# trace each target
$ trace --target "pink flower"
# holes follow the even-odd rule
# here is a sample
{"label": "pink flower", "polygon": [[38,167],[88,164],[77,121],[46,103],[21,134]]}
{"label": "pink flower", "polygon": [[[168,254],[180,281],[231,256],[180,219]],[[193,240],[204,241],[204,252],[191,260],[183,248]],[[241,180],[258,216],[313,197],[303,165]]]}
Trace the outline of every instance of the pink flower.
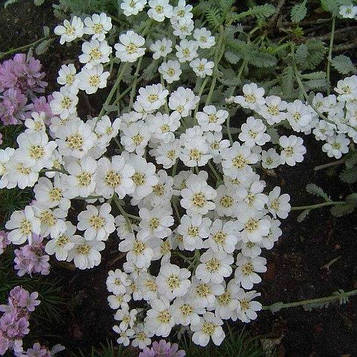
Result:
{"label": "pink flower", "polygon": [[153,342],[152,347],[151,349],[150,349],[146,347],[139,355],[139,357],[183,357],[186,355],[184,350],[178,350],[178,345],[176,344],[171,345],[171,343],[164,340],[160,340],[159,342],[155,341]]}

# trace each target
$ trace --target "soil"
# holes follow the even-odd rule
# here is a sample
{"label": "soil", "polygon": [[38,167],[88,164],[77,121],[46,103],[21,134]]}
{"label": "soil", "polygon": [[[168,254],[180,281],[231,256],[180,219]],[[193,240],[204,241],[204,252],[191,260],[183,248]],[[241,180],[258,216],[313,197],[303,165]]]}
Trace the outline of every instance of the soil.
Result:
{"label": "soil", "polygon": [[[257,288],[262,294],[260,301],[266,306],[279,301],[288,302],[326,296],[339,289],[350,290],[357,288],[357,227],[356,214],[337,219],[332,217],[327,208],[313,211],[301,224],[296,221],[297,213],[293,213],[282,224],[283,235],[273,249],[265,254],[268,261],[268,271],[263,277],[263,283]],[[274,314],[268,311],[261,312],[257,320],[247,326],[252,335],[263,338],[280,339],[278,348],[279,356],[303,357],[308,356],[332,357],[339,356],[357,356],[357,299],[352,297],[346,305],[331,305],[327,308],[304,311],[301,307],[282,310]],[[114,340],[112,329],[114,321],[106,300],[107,294],[105,283],[108,270],[120,266],[121,262],[110,263],[117,246],[117,242],[112,242],[105,251],[102,266],[89,271],[69,271],[57,265],[53,268],[50,277],[62,276],[64,283],[62,295],[67,301],[60,323],[53,325],[50,331],[43,331],[43,337],[49,344],[62,343],[71,351],[81,348],[85,351],[91,346],[98,346],[108,338]],[[314,183],[322,187],[334,199],[338,200],[356,189],[339,181],[337,175],[328,175],[328,170],[315,172],[312,167],[330,161],[311,138],[306,137],[307,149],[307,156],[303,164],[294,167],[276,171],[277,175],[264,178],[272,185],[280,185],[283,192],[288,192],[292,198],[292,206],[317,203],[321,200],[306,193],[305,186],[309,183]],[[50,0],[40,7],[35,7],[31,1],[22,1],[5,9],[0,8],[0,51],[30,43],[42,36],[42,27],[46,25],[53,29],[58,20],[53,17]],[[45,69],[49,69],[49,92],[56,87],[55,81],[57,70],[64,59],[68,60],[75,51],[54,44],[49,52],[39,57]],[[324,267],[335,258],[339,259],[328,268]],[[243,327],[237,323],[237,328]]]}

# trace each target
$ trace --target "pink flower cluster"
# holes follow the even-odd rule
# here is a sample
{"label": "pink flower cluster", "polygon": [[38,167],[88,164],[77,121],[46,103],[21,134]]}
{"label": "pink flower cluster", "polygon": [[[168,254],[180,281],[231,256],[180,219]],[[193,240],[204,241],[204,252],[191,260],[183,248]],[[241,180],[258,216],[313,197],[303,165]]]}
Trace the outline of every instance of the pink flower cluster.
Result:
{"label": "pink flower cluster", "polygon": [[43,81],[45,73],[40,71],[42,66],[39,60],[24,54],[16,54],[13,59],[7,60],[0,64],[0,119],[4,125],[18,124],[20,120],[27,119],[32,111],[43,111],[50,116],[51,112],[49,102],[51,98],[39,97],[37,95],[44,92],[44,88],[47,86],[47,82]]}
{"label": "pink flower cluster", "polygon": [[40,303],[37,292],[30,293],[26,290],[19,286],[17,286],[10,291],[7,305],[0,305],[0,311],[4,313],[0,318],[0,355],[4,355],[7,350],[13,350],[16,354],[22,352],[22,340],[29,332],[29,319],[30,315]]}
{"label": "pink flower cluster", "polygon": [[22,276],[26,274],[32,275],[34,273],[39,273],[42,275],[48,275],[50,268],[49,260],[49,256],[45,254],[43,241],[43,237],[37,235],[33,235],[32,244],[28,244],[15,250],[15,254],[16,256],[14,260],[15,264],[14,268],[17,270],[17,275]]}
{"label": "pink flower cluster", "polygon": [[42,346],[38,343],[35,343],[32,348],[27,349],[27,350],[22,353],[17,355],[17,357],[52,357],[56,353],[64,350],[64,347],[61,345],[55,345],[50,351],[46,346]]}
{"label": "pink flower cluster", "polygon": [[172,344],[171,346],[171,343],[164,340],[160,340],[159,342],[154,341],[151,348],[146,347],[139,355],[139,357],[183,357],[187,354],[182,350],[178,350],[178,345],[176,344]]}
{"label": "pink flower cluster", "polygon": [[0,233],[0,256],[3,253],[6,248],[10,243],[7,238],[7,234],[6,232],[1,230]]}

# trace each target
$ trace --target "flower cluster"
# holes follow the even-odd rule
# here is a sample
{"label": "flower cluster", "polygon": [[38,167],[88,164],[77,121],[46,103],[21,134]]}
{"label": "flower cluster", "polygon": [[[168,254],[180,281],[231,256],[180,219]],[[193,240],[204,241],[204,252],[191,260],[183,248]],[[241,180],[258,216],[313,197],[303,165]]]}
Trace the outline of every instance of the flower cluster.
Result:
{"label": "flower cluster", "polygon": [[178,350],[178,345],[176,344],[172,344],[171,346],[171,343],[164,340],[160,340],[159,342],[154,341],[151,348],[145,347],[143,351],[139,353],[139,357],[183,357],[186,355],[184,350]]}
{"label": "flower cluster", "polygon": [[1,97],[0,108],[0,119],[4,125],[8,125],[17,124],[29,117],[32,111],[40,110],[46,113],[50,116],[50,110],[48,100],[43,96],[37,95],[43,93],[47,83],[43,80],[45,73],[41,71],[41,62],[32,57],[21,54],[16,54],[13,59],[7,60],[0,64],[0,93]]}
{"label": "flower cluster", "polygon": [[6,351],[13,351],[17,357],[23,351],[22,344],[22,340],[29,332],[29,319],[30,315],[40,303],[37,292],[31,293],[19,286],[17,286],[10,291],[7,305],[0,305],[0,311],[4,313],[0,318],[0,355],[4,355]]}
{"label": "flower cluster", "polygon": [[343,17],[341,18],[353,19],[357,19],[357,6],[349,5],[341,5],[339,9],[339,14]]}
{"label": "flower cluster", "polygon": [[[332,94],[325,97],[320,93],[315,94],[310,105],[299,100],[289,103],[274,95],[264,97],[264,88],[259,88],[255,83],[243,85],[243,95],[226,99],[229,103],[233,102],[256,113],[269,125],[279,125],[286,121],[295,132],[314,135],[316,140],[325,142],[321,148],[328,156],[338,159],[344,154],[348,153],[351,140],[357,144],[357,75],[338,81],[335,91],[338,95]],[[306,151],[302,144],[302,139],[292,135],[288,137],[280,137],[279,144],[281,151],[280,156],[275,149],[270,149],[266,152],[262,152],[262,165],[266,168],[274,168],[283,163],[292,165],[303,160],[303,155]],[[238,137],[244,141],[243,135],[247,130],[242,127],[242,132]],[[248,129],[254,125],[255,120],[251,119],[252,124]]]}

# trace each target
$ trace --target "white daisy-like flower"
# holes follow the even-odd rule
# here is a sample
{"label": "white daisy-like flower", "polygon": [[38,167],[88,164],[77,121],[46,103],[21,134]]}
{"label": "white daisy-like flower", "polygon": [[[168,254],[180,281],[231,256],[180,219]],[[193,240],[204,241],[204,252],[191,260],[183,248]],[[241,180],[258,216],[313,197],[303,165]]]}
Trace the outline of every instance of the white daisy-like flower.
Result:
{"label": "white daisy-like flower", "polygon": [[213,131],[220,132],[222,129],[222,125],[226,120],[228,117],[229,113],[225,110],[217,110],[216,106],[211,105],[210,105],[203,107],[203,112],[197,112],[196,116],[198,123],[201,127],[203,131]]}
{"label": "white daisy-like flower", "polygon": [[120,35],[119,38],[120,43],[115,44],[114,47],[116,51],[116,56],[123,62],[135,62],[138,58],[143,56],[145,52],[145,48],[143,47],[145,43],[145,38],[130,30],[125,33]]}
{"label": "white daisy-like flower", "polygon": [[79,61],[84,64],[90,69],[94,66],[105,63],[109,62],[109,57],[112,52],[112,49],[105,40],[101,41],[96,40],[95,38],[90,41],[82,43],[82,53],[79,57]]}
{"label": "white daisy-like flower", "polygon": [[356,17],[357,15],[357,6],[349,5],[343,5],[339,7],[339,14],[344,18],[352,19]]}
{"label": "white daisy-like flower", "polygon": [[281,156],[278,154],[274,148],[271,148],[267,151],[263,150],[261,154],[261,157],[262,167],[266,169],[273,169],[277,167],[282,164]]}
{"label": "white daisy-like flower", "polygon": [[280,187],[276,187],[269,193],[268,198],[268,202],[267,207],[269,211],[273,216],[274,218],[278,217],[283,219],[287,218],[289,212],[291,208],[291,205],[289,204],[290,198],[291,197],[287,194],[280,195],[281,191]]}
{"label": "white daisy-like flower", "polygon": [[169,3],[169,0],[149,0],[148,4],[149,4],[150,8],[148,11],[148,16],[158,22],[162,22],[167,18],[171,18],[172,14],[173,8]]}
{"label": "white daisy-like flower", "polygon": [[196,107],[200,99],[199,97],[195,95],[193,91],[189,88],[179,87],[178,89],[170,94],[169,101],[169,108],[174,111],[178,112],[182,117],[188,117],[191,113]]}
{"label": "white daisy-like flower", "polygon": [[214,65],[214,61],[209,61],[205,58],[201,59],[197,58],[190,62],[190,66],[198,77],[204,78],[207,76],[211,76],[213,72]]}
{"label": "white daisy-like flower", "polygon": [[191,284],[189,278],[191,275],[190,271],[186,269],[170,263],[166,263],[161,266],[160,271],[156,279],[156,282],[158,287],[158,291],[161,296],[164,296],[171,301],[175,298],[184,296],[188,291]]}
{"label": "white daisy-like flower", "polygon": [[181,66],[179,62],[175,60],[170,60],[166,62],[164,62],[160,65],[158,69],[159,73],[164,77],[162,78],[168,82],[166,83],[172,83],[175,81],[179,80],[182,73]]}
{"label": "white daisy-like flower", "polygon": [[237,313],[238,319],[243,322],[247,323],[257,318],[257,313],[255,312],[262,310],[262,304],[256,301],[251,301],[255,298],[261,295],[254,290],[250,291],[244,291],[243,289],[239,289],[236,296],[238,300],[238,306]]}
{"label": "white daisy-like flower", "polygon": [[76,114],[76,107],[79,100],[77,94],[79,89],[73,86],[69,87],[62,87],[59,92],[53,92],[52,94],[53,100],[49,103],[53,114],[60,116],[61,119],[65,119],[72,115]]}
{"label": "white daisy-like flower", "polygon": [[123,11],[125,16],[137,15],[138,13],[142,11],[147,3],[147,0],[122,0],[120,6]]}
{"label": "white daisy-like flower", "polygon": [[127,274],[119,269],[117,269],[114,271],[112,270],[108,272],[108,276],[106,282],[106,286],[108,291],[113,293],[115,295],[123,294],[127,293],[129,287],[131,283],[131,281]]}
{"label": "white daisy-like flower", "polygon": [[265,91],[264,88],[260,88],[254,83],[250,83],[252,84],[245,84],[242,89],[243,93],[243,96],[238,96],[234,98],[234,102],[240,105],[245,108],[248,108],[252,110],[258,111],[260,107],[261,106],[265,104],[265,100],[264,95]]}
{"label": "white daisy-like flower", "polygon": [[325,143],[322,147],[322,151],[328,153],[326,154],[330,157],[334,157],[335,159],[339,159],[343,156],[341,155],[348,153],[349,149],[350,140],[343,134],[340,134],[327,138],[327,143]]}
{"label": "white daisy-like flower", "polygon": [[76,68],[75,68],[74,64],[71,63],[67,65],[62,65],[58,73],[57,82],[60,85],[69,87],[72,86],[77,86],[78,82],[78,80],[76,76],[77,72]]}
{"label": "white daisy-like flower", "polygon": [[172,309],[172,313],[176,324],[180,324],[186,326],[199,323],[200,318],[199,315],[203,314],[205,310],[193,305],[189,297],[177,298],[173,301]]}
{"label": "white daisy-like flower", "polygon": [[103,41],[105,39],[105,35],[110,31],[112,27],[111,18],[104,13],[103,12],[99,14],[94,14],[90,17],[86,17],[84,20],[84,33],[92,36],[92,39],[95,39],[99,41]]}
{"label": "white daisy-like flower", "polygon": [[239,135],[239,139],[244,142],[250,147],[257,145],[262,146],[270,141],[271,137],[266,133],[266,127],[261,119],[257,119],[253,117],[248,117],[245,123],[242,124],[241,128],[241,132]]}
{"label": "white daisy-like flower", "polygon": [[19,245],[25,243],[26,241],[31,244],[33,234],[40,234],[41,228],[41,223],[39,219],[35,215],[33,208],[27,205],[23,211],[16,211],[11,214],[10,219],[6,222],[5,227],[7,230],[11,230],[7,236],[8,241],[14,244]]}
{"label": "white daisy-like flower", "polygon": [[199,323],[191,325],[191,330],[194,332],[192,338],[193,342],[198,345],[203,347],[207,345],[211,339],[216,346],[219,346],[225,338],[225,334],[222,328],[223,322],[220,318],[216,317],[212,312],[206,312],[201,318]]}
{"label": "white daisy-like flower", "polygon": [[[165,104],[167,95],[169,94],[168,90],[166,89],[160,84],[155,84],[146,86],[139,89],[139,94],[136,99],[136,102],[143,108],[146,113],[151,113],[155,111]],[[134,110],[136,107],[136,103],[134,103]]]}
{"label": "white daisy-like flower", "polygon": [[63,25],[59,25],[55,27],[54,32],[56,35],[61,36],[60,39],[60,43],[61,45],[65,43],[66,42],[71,42],[78,38],[82,37],[84,33],[84,26],[82,21],[79,17],[75,16],[74,16],[71,21],[71,22],[65,19],[63,23]]}
{"label": "white daisy-like flower", "polygon": [[237,318],[236,312],[238,305],[237,294],[240,290],[239,285],[235,279],[231,279],[227,285],[224,291],[221,295],[217,296],[215,303],[215,312],[216,316],[222,319],[229,319],[231,318],[234,322]]}
{"label": "white daisy-like flower", "polygon": [[153,53],[153,59],[158,59],[161,57],[165,57],[170,53],[172,52],[172,41],[166,38],[162,38],[164,39],[157,40],[153,43],[150,45],[150,49]]}
{"label": "white daisy-like flower", "polygon": [[235,261],[232,255],[228,254],[224,251],[214,251],[209,249],[201,255],[200,260],[201,264],[198,265],[195,271],[195,276],[202,281],[207,283],[211,281],[218,284],[223,282],[224,278],[228,277],[232,274],[232,270],[231,265]]}
{"label": "white daisy-like flower", "polygon": [[214,36],[212,36],[211,32],[204,27],[199,29],[198,28],[196,29],[195,30],[193,34],[194,39],[196,40],[199,46],[199,47],[204,49],[213,47],[215,44],[215,40]]}
{"label": "white daisy-like flower", "polygon": [[107,84],[107,80],[110,74],[111,73],[107,71],[103,73],[103,66],[101,64],[91,67],[84,67],[78,75],[78,88],[85,91],[87,94],[91,94],[95,93],[99,89],[105,88]]}
{"label": "white daisy-like flower", "polygon": [[281,136],[279,140],[279,144],[281,148],[281,157],[282,163],[285,163],[290,166],[294,166],[295,164],[303,161],[304,154],[306,153],[306,149],[303,143],[303,139],[294,135],[290,135],[289,137],[285,136]]}
{"label": "white daisy-like flower", "polygon": [[84,231],[84,236],[86,240],[96,240],[103,241],[107,240],[110,234],[115,231],[114,221],[114,217],[110,214],[111,206],[107,203],[105,203],[98,208],[92,205],[87,205],[86,210],[79,213],[78,218],[78,222],[77,227],[79,231]]}
{"label": "white daisy-like flower", "polygon": [[171,168],[175,163],[181,152],[181,144],[180,140],[177,139],[173,141],[165,144],[166,143],[160,143],[157,147],[157,148],[150,150],[149,154],[155,157],[157,163],[164,166],[162,167],[165,169]]}
{"label": "white daisy-like flower", "polygon": [[171,330],[175,324],[172,312],[172,307],[169,301],[164,297],[158,298],[160,299],[155,299],[150,303],[151,309],[147,311],[147,314],[145,320],[145,325],[147,329],[153,333],[158,336],[166,337],[170,334]]}
{"label": "white daisy-like flower", "polygon": [[198,56],[197,49],[198,51],[198,44],[196,41],[184,39],[180,41],[179,45],[175,46],[177,52],[176,53],[176,57],[178,58],[179,62],[189,62],[191,61]]}
{"label": "white daisy-like flower", "polygon": [[258,108],[258,113],[267,121],[269,125],[273,125],[282,121],[286,119],[286,115],[285,111],[287,106],[287,103],[277,96],[269,96],[265,98],[265,105],[260,106],[259,110]]}
{"label": "white daisy-like flower", "polygon": [[254,257],[256,258],[245,257],[240,252],[237,256],[236,263],[237,267],[235,271],[235,278],[239,284],[239,281],[244,289],[251,289],[254,284],[260,283],[262,279],[257,273],[263,273],[267,271],[266,264],[266,259],[262,257]]}

